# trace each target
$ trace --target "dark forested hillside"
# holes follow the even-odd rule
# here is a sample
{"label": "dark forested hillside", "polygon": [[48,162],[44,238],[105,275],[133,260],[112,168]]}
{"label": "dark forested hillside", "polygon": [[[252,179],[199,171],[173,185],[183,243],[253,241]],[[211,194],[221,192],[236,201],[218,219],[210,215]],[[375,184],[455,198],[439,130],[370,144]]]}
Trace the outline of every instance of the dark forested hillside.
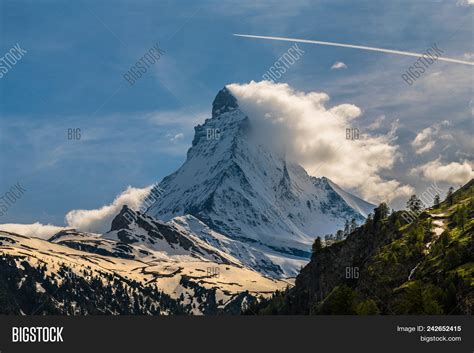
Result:
{"label": "dark forested hillside", "polygon": [[[13,256],[3,253],[0,257],[0,314],[17,315],[178,315],[183,314],[188,315],[201,314],[208,315],[239,314],[244,303],[252,303],[256,300],[255,296],[247,291],[243,291],[234,297],[223,307],[219,306],[217,288],[202,288],[188,276],[183,276],[179,284],[184,288],[192,291],[195,301],[187,301],[183,293],[176,299],[159,290],[156,283],[152,282],[147,284],[106,271],[102,271],[65,262],[59,264],[41,263],[34,265],[27,256]],[[198,305],[200,311],[196,312]]]}
{"label": "dark forested hillside", "polygon": [[314,242],[312,260],[302,269],[293,288],[278,292],[269,300],[262,300],[248,308],[246,314],[455,314],[472,314],[474,299],[473,287],[474,257],[473,235],[474,231],[474,179],[467,184],[448,196],[446,200],[430,208],[422,210],[413,218],[407,217],[406,211],[389,212],[385,204],[381,204],[364,224],[351,233],[346,239],[326,245],[319,238]]}
{"label": "dark forested hillside", "polygon": [[33,267],[29,263],[18,258],[3,254],[0,263],[0,314],[29,315],[42,315],[59,314],[76,315],[105,314],[112,315],[143,314],[152,315],[185,313],[185,309],[167,295],[158,291],[155,287],[143,285],[137,282],[103,272],[100,277],[84,269],[81,277],[65,266],[61,266],[56,273],[47,273],[46,266]]}

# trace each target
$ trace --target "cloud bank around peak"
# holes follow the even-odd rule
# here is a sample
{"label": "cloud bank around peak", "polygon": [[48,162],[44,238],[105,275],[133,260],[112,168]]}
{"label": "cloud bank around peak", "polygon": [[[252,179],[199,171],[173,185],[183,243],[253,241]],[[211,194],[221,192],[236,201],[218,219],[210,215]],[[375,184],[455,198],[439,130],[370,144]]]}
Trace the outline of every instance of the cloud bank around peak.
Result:
{"label": "cloud bank around peak", "polygon": [[149,186],[144,188],[135,188],[130,186],[115,198],[112,203],[109,204],[97,209],[86,210],[82,209],[78,210],[73,210],[67,213],[65,218],[69,228],[74,228],[81,231],[86,232],[98,233],[102,234],[110,230],[112,220],[120,211],[124,204],[134,210],[138,210],[144,200],[151,190],[153,186]]}
{"label": "cloud bank around peak", "polygon": [[287,84],[265,81],[257,82],[253,81],[247,84],[233,84],[226,86],[237,99],[240,107],[250,118],[257,131],[261,131],[263,136],[272,136],[271,140],[276,141],[290,159],[301,164],[311,175],[328,177],[343,187],[356,190],[367,200],[373,202],[390,201],[399,197],[406,197],[415,190],[411,186],[402,184],[395,179],[389,180],[382,177],[382,171],[390,171],[400,156],[398,147],[395,143],[395,131],[391,131],[385,135],[378,135],[361,132],[359,140],[346,140],[346,129],[356,128],[362,109],[352,104],[342,104],[328,108],[329,96],[325,93],[296,91]]}

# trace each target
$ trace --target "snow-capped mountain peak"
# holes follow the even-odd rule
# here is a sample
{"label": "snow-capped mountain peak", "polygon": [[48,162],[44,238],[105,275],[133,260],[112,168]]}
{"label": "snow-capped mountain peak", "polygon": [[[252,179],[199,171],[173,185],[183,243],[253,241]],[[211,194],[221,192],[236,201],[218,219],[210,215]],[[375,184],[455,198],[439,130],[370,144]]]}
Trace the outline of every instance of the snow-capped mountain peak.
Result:
{"label": "snow-capped mountain peak", "polygon": [[212,118],[217,117],[222,114],[238,108],[237,100],[230,92],[225,86],[223,89],[219,91],[213,102],[212,107]]}
{"label": "snow-capped mountain peak", "polygon": [[159,185],[163,192],[157,202],[146,211],[155,218],[167,221],[178,216],[191,215],[207,225],[211,229],[232,239],[241,241],[258,250],[298,258],[307,258],[314,238],[340,229],[347,220],[362,221],[374,206],[343,190],[329,179],[312,177],[299,165],[286,159],[281,152],[271,148],[263,141],[271,136],[255,136],[251,116],[247,116],[239,107],[237,99],[225,87],[217,95],[213,103],[212,116],[201,125],[195,126],[195,135],[185,163],[174,173],[164,179]]}

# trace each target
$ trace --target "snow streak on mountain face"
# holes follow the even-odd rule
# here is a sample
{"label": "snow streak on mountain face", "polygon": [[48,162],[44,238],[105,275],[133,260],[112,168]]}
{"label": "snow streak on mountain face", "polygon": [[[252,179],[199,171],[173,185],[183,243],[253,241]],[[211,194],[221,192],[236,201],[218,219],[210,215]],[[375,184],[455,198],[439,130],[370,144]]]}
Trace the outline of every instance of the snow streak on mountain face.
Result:
{"label": "snow streak on mountain face", "polygon": [[225,88],[218,93],[213,104],[212,117],[195,128],[195,135],[185,163],[174,173],[164,179],[158,186],[164,191],[156,203],[147,210],[148,215],[167,221],[179,216],[191,215],[207,225],[210,229],[265,253],[288,274],[294,274],[301,264],[301,260],[307,258],[313,241],[315,237],[336,231],[344,226],[344,222],[353,218],[360,222],[371,212],[374,206],[346,192],[328,179],[312,177],[299,165],[285,159],[283,149],[270,148],[266,142],[272,136],[257,136],[252,126],[252,117],[248,117],[238,106],[238,100]]}

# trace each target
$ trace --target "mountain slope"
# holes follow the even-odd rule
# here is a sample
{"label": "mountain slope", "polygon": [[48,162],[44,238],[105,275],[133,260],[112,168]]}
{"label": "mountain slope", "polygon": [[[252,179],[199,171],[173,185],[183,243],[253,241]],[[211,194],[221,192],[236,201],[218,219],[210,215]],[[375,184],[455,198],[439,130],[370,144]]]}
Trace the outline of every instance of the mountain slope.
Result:
{"label": "mountain slope", "polygon": [[[232,239],[212,230],[206,225],[194,217],[190,215],[173,218],[168,222],[159,221],[145,214],[131,210],[128,206],[123,206],[122,211],[113,219],[111,230],[102,236],[81,237],[73,240],[59,233],[59,239],[52,239],[56,242],[60,241],[66,245],[75,248],[84,249],[85,242],[94,242],[95,249],[88,248],[88,251],[98,252],[105,255],[110,254],[114,256],[129,258],[166,259],[172,258],[183,261],[207,260],[223,264],[231,264],[235,266],[251,268],[267,276],[278,277],[283,274],[282,269],[277,265],[265,254],[237,240]],[[113,250],[109,249],[113,245]]]}
{"label": "mountain slope", "polygon": [[193,234],[197,237],[211,246],[224,252],[236,258],[243,265],[253,269],[265,275],[272,277],[279,277],[284,273],[280,266],[276,265],[273,259],[266,254],[240,241],[232,239],[217,232],[212,230],[205,224],[196,218],[190,215],[174,217],[167,223],[172,224],[182,232],[188,232]]}
{"label": "mountain slope", "polygon": [[[257,296],[269,296],[276,289],[281,289],[291,284],[290,282],[274,280],[263,276],[253,270],[231,264],[214,262],[194,257],[170,256],[150,249],[151,255],[145,257],[132,259],[104,255],[75,249],[69,242],[64,245],[36,238],[0,231],[0,250],[2,255],[0,265],[9,279],[0,284],[0,290],[5,296],[0,296],[0,312],[4,313],[47,314],[95,314],[99,313],[114,314],[202,314],[239,313],[245,302],[253,302]],[[93,303],[90,291],[103,291],[94,297],[96,310],[92,309],[88,301]],[[14,303],[14,297],[31,298],[31,302]],[[36,306],[44,298],[48,304],[46,308]],[[120,293],[121,302],[116,303],[116,293]],[[84,239],[86,233],[80,233],[77,238]],[[70,242],[73,235],[71,230],[68,235]],[[22,287],[23,283],[28,283],[27,287]],[[54,236],[56,241],[61,236]],[[110,240],[104,243],[109,245]]]}
{"label": "mountain slope", "polygon": [[102,255],[128,259],[133,259],[151,255],[150,251],[131,246],[123,242],[119,242],[107,239],[98,234],[95,234],[80,232],[73,229],[67,229],[57,233],[48,240],[50,242],[62,245],[78,250]]}
{"label": "mountain slope", "polygon": [[[225,87],[217,96],[213,104],[212,118],[195,128],[195,135],[185,163],[174,173],[167,177],[159,184],[160,198],[146,211],[150,216],[167,221],[178,216],[191,215],[203,222],[213,230],[233,239],[242,241],[261,251],[304,259],[310,256],[310,246],[316,236],[332,232],[344,225],[345,221],[354,218],[360,223],[374,206],[346,192],[326,178],[316,178],[309,176],[301,166],[288,161],[279,153],[255,137],[251,119],[240,110],[237,101]],[[288,269],[293,274],[300,265],[295,264]]]}
{"label": "mountain slope", "polygon": [[402,211],[396,212],[387,217],[382,207],[375,209],[375,215],[344,240],[328,246],[315,243],[311,261],[298,276],[294,287],[286,291],[277,293],[272,299],[250,308],[248,313],[280,314],[471,314],[474,301],[474,180],[471,181],[438,206],[424,211],[411,223],[407,223]]}
{"label": "mountain slope", "polygon": [[156,251],[164,254],[168,257],[174,257],[178,258],[189,257],[196,260],[207,260],[225,264],[232,264],[236,266],[243,266],[238,260],[201,240],[193,234],[179,229],[172,224],[168,224],[157,220],[147,215],[132,210],[124,205],[122,209],[112,222],[111,230],[103,235],[103,238],[131,245],[138,247],[146,252]]}

